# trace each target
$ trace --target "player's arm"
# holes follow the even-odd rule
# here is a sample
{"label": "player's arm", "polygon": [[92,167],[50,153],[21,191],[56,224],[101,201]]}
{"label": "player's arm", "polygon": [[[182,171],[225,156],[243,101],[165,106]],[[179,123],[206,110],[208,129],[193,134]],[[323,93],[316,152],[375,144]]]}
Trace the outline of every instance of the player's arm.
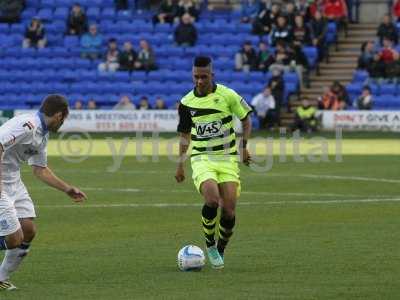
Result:
{"label": "player's arm", "polygon": [[247,148],[247,143],[250,137],[252,128],[251,124],[251,120],[250,116],[252,112],[252,109],[242,97],[232,90],[230,90],[229,101],[230,99],[230,106],[232,111],[235,116],[241,120],[243,131],[242,139],[240,143],[240,149],[239,149],[241,156],[242,161],[245,165],[249,165],[251,161],[251,157]]}
{"label": "player's arm", "polygon": [[192,123],[190,114],[187,107],[181,104],[178,109],[179,115],[179,122],[178,126],[179,138],[179,157],[178,164],[175,176],[176,182],[181,182],[185,180],[184,163],[187,158],[187,152],[190,144],[191,138],[191,127]]}
{"label": "player's arm", "polygon": [[251,158],[248,150],[247,147],[248,140],[250,139],[252,128],[250,114],[249,112],[245,118],[241,120],[243,131],[242,139],[240,145],[240,151],[244,164],[249,165],[251,161]]}
{"label": "player's arm", "polygon": [[70,185],[61,179],[56,176],[50,168],[32,165],[34,175],[43,182],[52,187],[61,191],[65,193],[70,197],[76,202],[81,202],[85,199],[87,199],[87,195],[75,187]]}

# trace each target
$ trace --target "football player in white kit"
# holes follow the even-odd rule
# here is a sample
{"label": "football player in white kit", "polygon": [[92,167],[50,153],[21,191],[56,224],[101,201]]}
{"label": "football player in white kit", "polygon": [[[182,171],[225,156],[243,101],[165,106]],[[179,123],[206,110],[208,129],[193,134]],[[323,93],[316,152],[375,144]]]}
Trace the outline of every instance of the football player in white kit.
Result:
{"label": "football player in white kit", "polygon": [[0,290],[12,290],[16,288],[9,280],[10,274],[14,272],[28,253],[30,245],[36,233],[36,228],[33,221],[36,216],[33,203],[25,186],[21,179],[20,172],[20,164],[26,162],[32,167],[35,176],[48,185],[65,193],[76,202],[82,202],[87,196],[76,187],[70,185],[57,177],[47,165],[47,145],[50,132],[57,132],[68,115],[68,103],[62,95],[49,95],[44,100],[38,112],[30,114],[25,114],[17,116],[8,121],[0,127],[0,191],[1,195],[0,202],[0,250],[7,250],[0,268]]}

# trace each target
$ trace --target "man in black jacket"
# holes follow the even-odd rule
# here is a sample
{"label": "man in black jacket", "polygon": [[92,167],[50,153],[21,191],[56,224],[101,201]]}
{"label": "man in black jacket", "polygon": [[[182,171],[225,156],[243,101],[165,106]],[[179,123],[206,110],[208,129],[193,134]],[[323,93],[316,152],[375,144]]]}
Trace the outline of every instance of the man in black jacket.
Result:
{"label": "man in black jacket", "polygon": [[192,18],[189,14],[184,14],[181,19],[180,23],[177,27],[174,34],[175,42],[180,46],[194,46],[197,40],[197,31],[195,27],[191,22]]}

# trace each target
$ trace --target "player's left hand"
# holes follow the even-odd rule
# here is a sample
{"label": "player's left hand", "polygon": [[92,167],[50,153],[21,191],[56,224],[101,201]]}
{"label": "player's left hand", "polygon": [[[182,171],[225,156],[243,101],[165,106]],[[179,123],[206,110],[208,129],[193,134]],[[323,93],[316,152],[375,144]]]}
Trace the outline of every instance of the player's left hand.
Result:
{"label": "player's left hand", "polygon": [[241,151],[241,161],[247,166],[249,166],[252,161],[251,158],[250,154],[247,148],[242,148]]}
{"label": "player's left hand", "polygon": [[87,197],[85,193],[81,191],[77,188],[75,187],[71,187],[70,189],[66,191],[66,194],[76,202],[82,202],[87,199]]}

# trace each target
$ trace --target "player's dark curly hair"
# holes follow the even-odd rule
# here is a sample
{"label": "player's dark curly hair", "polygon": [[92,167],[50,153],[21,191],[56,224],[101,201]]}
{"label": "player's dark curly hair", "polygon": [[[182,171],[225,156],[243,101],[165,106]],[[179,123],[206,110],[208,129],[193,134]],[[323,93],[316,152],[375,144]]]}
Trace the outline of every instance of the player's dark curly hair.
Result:
{"label": "player's dark curly hair", "polygon": [[59,112],[62,112],[63,116],[67,116],[69,111],[68,107],[68,103],[65,97],[61,95],[57,94],[51,94],[46,97],[43,101],[40,108],[40,112],[44,114],[49,117],[55,116],[54,115]]}
{"label": "player's dark curly hair", "polygon": [[194,67],[208,67],[212,62],[211,58],[206,56],[197,56],[194,60],[194,64],[193,62]]}

